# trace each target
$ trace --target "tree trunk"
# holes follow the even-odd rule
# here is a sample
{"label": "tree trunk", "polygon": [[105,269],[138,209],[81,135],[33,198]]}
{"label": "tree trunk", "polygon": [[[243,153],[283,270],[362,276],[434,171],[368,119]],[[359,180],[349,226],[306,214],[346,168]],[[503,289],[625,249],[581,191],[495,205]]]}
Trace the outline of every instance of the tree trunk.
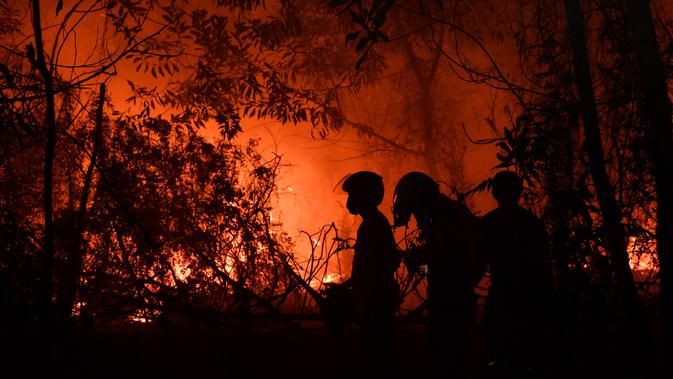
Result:
{"label": "tree trunk", "polygon": [[436,136],[434,120],[434,104],[433,100],[432,89],[441,55],[438,51],[430,62],[430,67],[424,69],[422,60],[416,55],[410,42],[406,39],[402,40],[407,57],[408,63],[414,74],[420,91],[420,108],[422,111],[421,119],[422,141],[423,145],[421,153],[425,161],[430,176],[438,180],[439,173],[436,152]]}
{"label": "tree trunk", "polygon": [[47,334],[51,325],[52,317],[53,277],[54,243],[53,200],[53,163],[55,154],[56,130],[54,94],[52,77],[45,60],[40,15],[40,0],[32,0],[32,22],[35,44],[35,65],[44,80],[46,103],[46,110],[47,136],[45,150],[43,179],[44,215],[43,266],[41,295],[39,300],[40,304],[41,321]]}
{"label": "tree trunk", "polygon": [[583,14],[578,0],[564,0],[570,44],[573,52],[573,61],[575,81],[579,97],[584,131],[584,145],[589,161],[589,165],[603,220],[607,243],[607,248],[611,263],[616,276],[619,293],[625,309],[625,313],[628,319],[634,320],[638,313],[639,303],[632,273],[630,269],[625,230],[622,220],[622,212],[615,198],[615,191],[611,183],[607,172],[602,143],[589,59],[586,43],[586,35]]}
{"label": "tree trunk", "polygon": [[93,180],[93,175],[97,162],[98,154],[102,142],[104,106],[106,90],[105,84],[101,84],[99,91],[98,105],[96,113],[93,143],[89,164],[85,173],[82,190],[73,230],[73,238],[74,244],[71,251],[66,252],[68,256],[66,271],[64,278],[64,282],[59,287],[63,287],[62,296],[59,302],[60,306],[59,315],[62,320],[66,320],[71,316],[71,312],[76,302],[76,297],[81,275],[83,263],[83,258],[85,249],[83,236],[86,228],[87,206],[89,200],[90,190]]}
{"label": "tree trunk", "polygon": [[419,83],[421,86],[422,95],[421,93],[421,105],[423,112],[422,118],[423,142],[423,146],[424,156],[428,170],[428,174],[437,180],[440,180],[438,169],[436,149],[434,118],[432,94],[431,93],[431,86],[427,83]]}
{"label": "tree trunk", "polygon": [[632,46],[640,72],[639,76],[645,114],[649,122],[656,193],[657,209],[657,224],[656,228],[657,250],[660,266],[661,296],[664,314],[667,341],[673,341],[673,148],[672,113],[665,72],[662,62],[649,2],[645,0],[626,0],[626,17],[632,40]]}

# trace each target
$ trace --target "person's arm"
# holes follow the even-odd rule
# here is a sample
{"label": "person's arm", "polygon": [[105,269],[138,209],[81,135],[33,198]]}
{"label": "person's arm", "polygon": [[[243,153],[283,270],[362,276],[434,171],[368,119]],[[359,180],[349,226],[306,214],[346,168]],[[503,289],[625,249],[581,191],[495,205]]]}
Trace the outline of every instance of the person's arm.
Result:
{"label": "person's arm", "polygon": [[534,296],[543,304],[548,303],[553,295],[553,276],[549,244],[549,238],[544,225],[542,221],[538,219],[535,224],[535,227],[532,234],[533,240],[532,250],[530,252],[531,266],[530,268],[533,282],[531,288],[534,292]]}
{"label": "person's arm", "polygon": [[429,252],[428,251],[429,249],[426,243],[425,245],[416,246],[408,250],[402,252],[403,261],[409,272],[414,272],[418,271],[419,267],[428,263]]}
{"label": "person's arm", "polygon": [[476,287],[485,275],[489,267],[489,259],[492,247],[490,243],[492,236],[489,236],[487,227],[483,219],[478,219],[474,224],[472,247],[473,256],[470,263],[472,264],[472,270],[470,282],[473,287]]}
{"label": "person's arm", "polygon": [[362,233],[362,225],[358,228],[356,242],[353,247],[354,253],[351,269],[351,274],[349,278],[344,281],[340,283],[332,283],[327,285],[328,288],[333,288],[338,287],[347,288],[352,287],[353,283],[357,280],[359,280],[359,276],[363,274],[361,272],[363,263],[362,259],[367,259],[366,254],[362,250],[366,250],[368,242],[366,238],[366,233]]}
{"label": "person's arm", "polygon": [[549,243],[549,238],[544,224],[540,220],[539,227],[539,234],[538,247],[540,255],[541,275],[540,279],[543,286],[547,291],[551,291],[553,287],[553,272],[551,260],[551,253]]}

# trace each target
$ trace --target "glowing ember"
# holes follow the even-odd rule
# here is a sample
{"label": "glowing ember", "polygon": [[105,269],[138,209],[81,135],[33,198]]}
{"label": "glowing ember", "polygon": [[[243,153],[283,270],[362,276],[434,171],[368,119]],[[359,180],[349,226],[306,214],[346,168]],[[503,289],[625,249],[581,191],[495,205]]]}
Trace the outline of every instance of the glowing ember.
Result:
{"label": "glowing ember", "polygon": [[71,316],[76,317],[80,316],[81,312],[81,309],[87,304],[83,302],[76,302],[74,307],[72,308],[71,312]]}
{"label": "glowing ember", "polygon": [[133,322],[144,323],[150,323],[151,321],[150,319],[143,317],[134,316],[130,316],[129,319],[129,320]]}
{"label": "glowing ember", "polygon": [[128,316],[127,319],[128,321],[136,323],[149,323],[153,322],[153,318],[159,316],[161,312],[156,310],[148,309],[139,309],[134,313]]}

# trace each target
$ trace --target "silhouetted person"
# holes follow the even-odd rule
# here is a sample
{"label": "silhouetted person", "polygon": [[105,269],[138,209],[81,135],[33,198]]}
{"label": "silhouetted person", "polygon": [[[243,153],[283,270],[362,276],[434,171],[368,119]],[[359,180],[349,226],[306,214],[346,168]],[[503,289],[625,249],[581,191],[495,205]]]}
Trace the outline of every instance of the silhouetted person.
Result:
{"label": "silhouetted person", "polygon": [[377,208],[382,201],[384,192],[382,178],[373,172],[361,171],[351,175],[344,181],[342,189],[348,193],[347,208],[350,213],[362,217],[362,222],[358,228],[351,277],[341,285],[352,286],[356,320],[362,331],[362,358],[368,369],[381,373],[389,372],[395,361],[391,358],[394,326],[394,316],[399,304],[399,290],[394,274],[399,264],[395,240],[388,220]]}
{"label": "silhouetted person", "polygon": [[486,319],[490,333],[493,358],[492,367],[505,375],[516,375],[528,373],[539,363],[540,353],[545,350],[541,344],[546,316],[552,288],[551,267],[548,249],[548,238],[543,222],[529,211],[519,206],[518,201],[523,189],[522,182],[517,174],[506,170],[495,175],[492,184],[492,194],[499,207],[485,215],[481,221],[483,255],[489,268],[491,280],[486,311]]}
{"label": "silhouetted person", "polygon": [[413,214],[425,245],[411,252],[406,261],[417,262],[409,264],[411,270],[420,263],[428,264],[428,329],[432,354],[432,367],[434,375],[459,374],[461,369],[463,353],[466,347],[466,322],[474,313],[476,302],[474,289],[483,274],[476,258],[476,219],[466,206],[449,198],[440,192],[438,183],[427,175],[419,172],[412,172],[403,176],[396,186],[393,208],[395,226],[406,226]]}

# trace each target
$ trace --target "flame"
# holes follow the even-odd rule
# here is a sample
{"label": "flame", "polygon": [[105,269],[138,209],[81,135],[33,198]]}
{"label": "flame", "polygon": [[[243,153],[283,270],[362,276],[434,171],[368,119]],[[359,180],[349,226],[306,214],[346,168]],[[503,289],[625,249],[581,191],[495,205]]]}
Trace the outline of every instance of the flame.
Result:
{"label": "flame", "polygon": [[324,283],[335,283],[342,280],[343,278],[343,276],[341,274],[337,273],[330,273],[326,275],[325,276],[322,281]]}
{"label": "flame", "polygon": [[172,255],[172,267],[176,277],[181,281],[185,281],[190,275],[192,271],[188,263],[179,253],[175,252]]}
{"label": "flame", "polygon": [[335,273],[327,273],[320,279],[316,278],[310,281],[310,286],[315,289],[319,289],[322,285],[330,283],[338,283],[342,282],[345,278],[345,276],[339,273]]}
{"label": "flame", "polygon": [[629,238],[627,249],[629,257],[629,263],[631,270],[636,271],[654,272],[658,271],[658,263],[656,260],[656,242],[638,240],[635,236]]}
{"label": "flame", "polygon": [[131,322],[138,323],[150,323],[154,321],[152,317],[156,317],[160,315],[160,311],[156,310],[146,309],[139,309],[135,312],[128,316],[127,320]]}
{"label": "flame", "polygon": [[129,316],[129,321],[140,323],[148,323],[152,322],[152,320],[148,318],[135,316]]}
{"label": "flame", "polygon": [[71,311],[71,316],[74,317],[79,317],[81,314],[81,309],[87,304],[84,302],[76,302]]}

